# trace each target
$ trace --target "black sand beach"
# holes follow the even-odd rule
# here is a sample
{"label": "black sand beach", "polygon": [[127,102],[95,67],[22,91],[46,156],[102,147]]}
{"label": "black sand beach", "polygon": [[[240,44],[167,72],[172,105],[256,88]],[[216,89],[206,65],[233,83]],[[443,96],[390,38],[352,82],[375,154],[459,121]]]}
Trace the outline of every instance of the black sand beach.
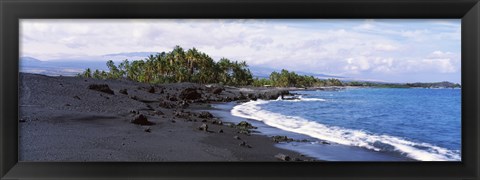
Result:
{"label": "black sand beach", "polygon": [[[244,128],[233,123],[228,123],[230,119],[220,119],[212,116],[204,109],[209,109],[211,103],[220,102],[245,101],[252,99],[276,99],[279,95],[288,93],[286,89],[261,88],[253,89],[215,86],[211,87],[190,83],[167,84],[154,86],[125,80],[103,80],[74,77],[54,77],[21,73],[19,85],[20,89],[19,106],[19,161],[156,161],[282,161],[276,155],[281,154],[288,155],[291,160],[311,160],[315,159],[296,152],[276,147],[271,137],[254,133],[255,129]],[[203,129],[206,124],[208,129]]]}

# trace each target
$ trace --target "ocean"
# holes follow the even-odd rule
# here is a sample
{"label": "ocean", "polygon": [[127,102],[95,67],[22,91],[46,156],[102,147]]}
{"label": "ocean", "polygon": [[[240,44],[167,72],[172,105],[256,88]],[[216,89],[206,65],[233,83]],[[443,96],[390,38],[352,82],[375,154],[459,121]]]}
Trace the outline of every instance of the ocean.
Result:
{"label": "ocean", "polygon": [[319,159],[335,161],[442,161],[461,161],[461,89],[390,88],[347,88],[339,91],[292,91],[298,99],[292,100],[262,100],[252,101],[241,104],[230,104],[231,114],[235,117],[248,120],[255,123],[261,133],[268,135],[280,134],[295,138],[307,139],[311,142],[280,143],[279,147],[295,150]]}

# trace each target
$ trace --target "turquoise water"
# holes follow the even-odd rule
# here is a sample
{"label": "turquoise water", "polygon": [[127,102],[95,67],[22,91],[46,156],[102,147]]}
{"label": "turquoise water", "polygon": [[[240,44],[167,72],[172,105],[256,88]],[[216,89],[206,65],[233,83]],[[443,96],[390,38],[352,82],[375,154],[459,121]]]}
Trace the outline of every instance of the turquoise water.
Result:
{"label": "turquoise water", "polygon": [[414,89],[380,88],[349,88],[341,91],[294,91],[299,99],[295,100],[252,101],[236,106],[232,109],[232,115],[260,121],[267,125],[281,130],[305,135],[316,139],[323,140],[336,144],[360,148],[374,152],[385,152],[402,156],[413,159],[427,161],[461,161],[461,89]]}

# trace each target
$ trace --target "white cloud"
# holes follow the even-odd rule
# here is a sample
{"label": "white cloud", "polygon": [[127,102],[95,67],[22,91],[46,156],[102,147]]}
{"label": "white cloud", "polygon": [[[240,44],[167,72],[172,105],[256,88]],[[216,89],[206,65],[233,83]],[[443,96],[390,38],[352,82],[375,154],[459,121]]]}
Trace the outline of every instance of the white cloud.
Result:
{"label": "white cloud", "polygon": [[358,30],[373,30],[377,28],[374,24],[375,22],[374,20],[368,19],[370,20],[365,20],[362,24],[354,27],[353,29]]}
{"label": "white cloud", "polygon": [[402,36],[416,40],[418,40],[423,39],[426,35],[430,33],[428,30],[422,29],[420,30],[411,30],[401,31],[399,34]]}
{"label": "white cloud", "polygon": [[394,45],[390,44],[386,44],[386,43],[384,44],[380,43],[378,44],[377,44],[374,46],[376,50],[387,51],[393,51],[398,49],[398,47]]}
{"label": "white cloud", "polygon": [[410,21],[392,20],[391,22],[383,20],[354,20],[350,21],[316,20],[56,20],[21,20],[21,55],[36,57],[42,59],[53,59],[77,57],[91,57],[123,52],[152,52],[169,51],[177,44],[187,49],[194,47],[210,55],[217,60],[222,57],[237,60],[245,60],[251,65],[259,65],[330,74],[352,74],[361,75],[366,72],[379,74],[388,74],[425,71],[435,73],[450,73],[459,71],[460,63],[459,23],[453,23],[449,20],[441,21]]}
{"label": "white cloud", "polygon": [[427,57],[430,58],[450,58],[455,57],[455,54],[451,52],[445,52],[438,50],[437,50],[433,52]]}

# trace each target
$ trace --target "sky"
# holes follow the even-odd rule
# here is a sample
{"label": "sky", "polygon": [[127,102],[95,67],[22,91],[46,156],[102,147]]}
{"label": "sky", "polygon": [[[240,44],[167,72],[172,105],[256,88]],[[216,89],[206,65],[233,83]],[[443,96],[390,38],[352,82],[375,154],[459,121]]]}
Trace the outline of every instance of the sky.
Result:
{"label": "sky", "polygon": [[63,19],[21,19],[20,24],[20,57],[33,57],[41,60],[76,59],[88,59],[106,61],[102,55],[135,52],[169,52],[176,44],[186,49],[194,47],[217,60],[223,57],[233,60],[244,61],[251,66],[317,73],[367,80],[391,82],[429,82],[448,81],[460,83],[461,67],[461,19],[421,19],[411,20],[379,19],[360,19],[356,20],[336,19],[179,19],[105,19],[101,20]]}

